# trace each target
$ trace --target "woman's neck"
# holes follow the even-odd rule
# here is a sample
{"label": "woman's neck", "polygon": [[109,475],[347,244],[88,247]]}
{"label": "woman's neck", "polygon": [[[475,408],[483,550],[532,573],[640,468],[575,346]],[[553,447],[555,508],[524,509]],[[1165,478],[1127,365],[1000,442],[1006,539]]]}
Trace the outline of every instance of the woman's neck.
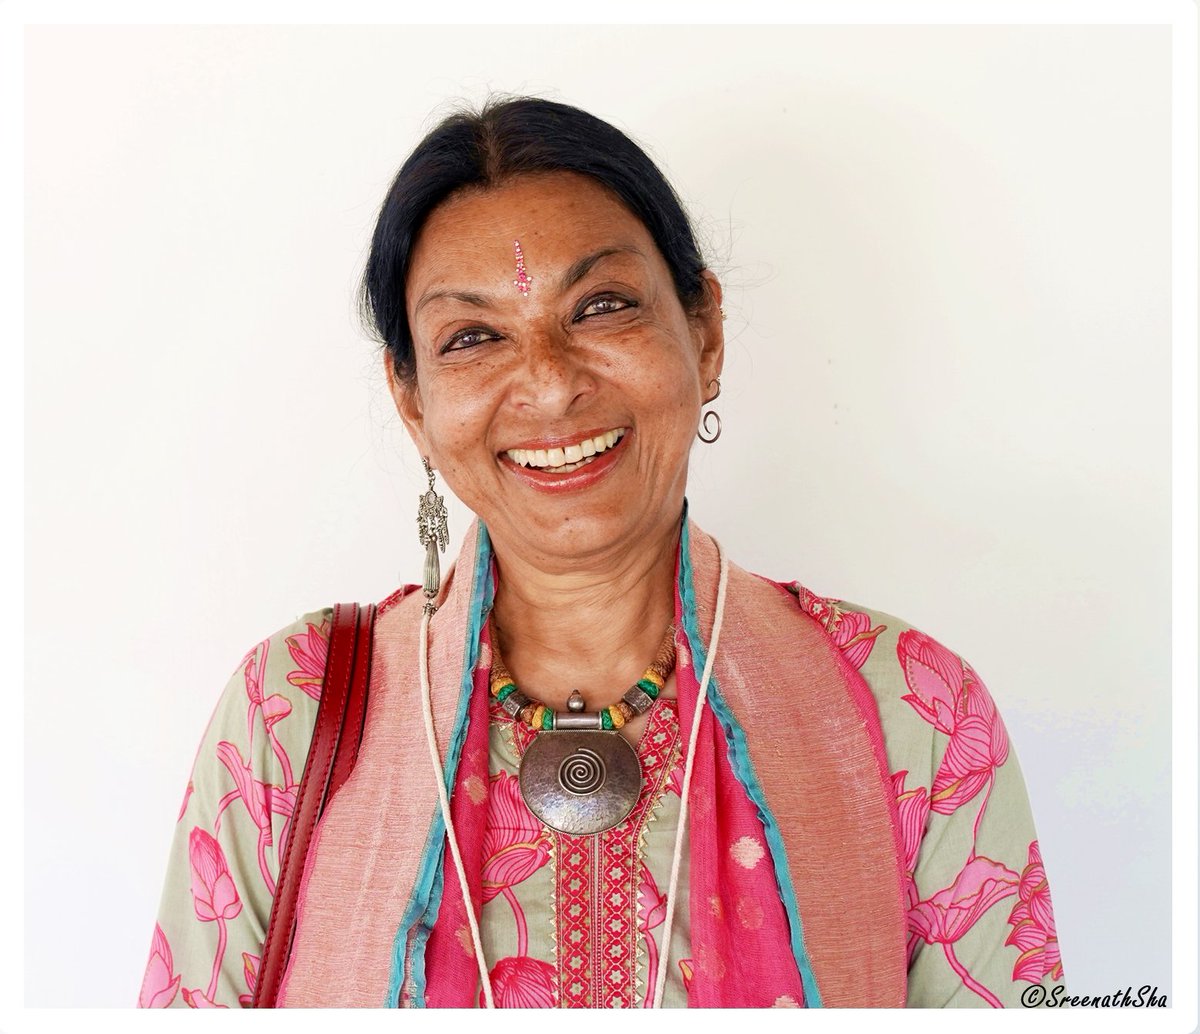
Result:
{"label": "woman's neck", "polygon": [[515,550],[496,544],[497,584],[492,616],[493,642],[518,686],[536,700],[563,711],[572,688],[579,688],[590,711],[617,701],[657,656],[664,633],[674,618],[674,577],[681,522],[674,520],[657,536],[644,539],[634,548],[589,568],[578,568],[565,573],[548,573]]}

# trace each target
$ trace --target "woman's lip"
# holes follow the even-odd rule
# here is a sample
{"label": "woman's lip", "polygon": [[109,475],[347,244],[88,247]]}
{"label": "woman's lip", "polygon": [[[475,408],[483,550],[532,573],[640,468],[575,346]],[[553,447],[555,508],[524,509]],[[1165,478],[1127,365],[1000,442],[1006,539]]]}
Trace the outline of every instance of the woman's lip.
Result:
{"label": "woman's lip", "polygon": [[563,448],[573,445],[578,445],[585,440],[594,438],[605,434],[610,431],[625,430],[627,436],[628,432],[626,425],[612,425],[588,430],[574,432],[570,435],[537,438],[508,446],[498,454],[502,456],[507,452],[518,449],[530,451],[537,450],[548,450],[554,448]]}
{"label": "woman's lip", "polygon": [[628,432],[614,444],[587,463],[572,472],[555,474],[537,467],[525,467],[512,461],[507,455],[500,454],[501,464],[515,476],[534,489],[550,493],[575,490],[589,487],[608,473],[623,454],[623,446],[633,436]]}

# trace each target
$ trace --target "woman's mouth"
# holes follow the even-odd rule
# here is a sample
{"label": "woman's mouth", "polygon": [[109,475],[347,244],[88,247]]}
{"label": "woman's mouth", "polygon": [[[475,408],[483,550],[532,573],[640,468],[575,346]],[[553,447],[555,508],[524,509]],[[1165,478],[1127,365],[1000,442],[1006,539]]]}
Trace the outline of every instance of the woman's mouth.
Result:
{"label": "woman's mouth", "polygon": [[510,449],[503,454],[520,467],[533,468],[548,474],[567,474],[589,465],[619,442],[626,435],[627,428],[615,428],[564,446],[545,449]]}

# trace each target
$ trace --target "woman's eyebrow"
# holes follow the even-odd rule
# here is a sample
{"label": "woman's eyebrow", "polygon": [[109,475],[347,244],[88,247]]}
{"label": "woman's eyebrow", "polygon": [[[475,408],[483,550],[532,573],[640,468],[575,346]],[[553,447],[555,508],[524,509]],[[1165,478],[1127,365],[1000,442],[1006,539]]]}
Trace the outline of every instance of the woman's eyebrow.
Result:
{"label": "woman's eyebrow", "polygon": [[597,262],[610,255],[628,253],[643,257],[642,252],[632,245],[622,244],[603,248],[583,257],[571,265],[559,281],[558,290],[560,294],[565,292],[581,280]]}
{"label": "woman's eyebrow", "polygon": [[[585,277],[594,266],[604,258],[618,254],[631,254],[644,258],[643,253],[634,245],[616,245],[599,249],[579,259],[570,266],[559,280],[558,293],[564,293]],[[436,300],[449,299],[486,309],[495,307],[494,299],[490,295],[464,291],[444,290],[428,292],[418,301],[414,309],[414,317],[428,304]]]}
{"label": "woman's eyebrow", "polygon": [[419,300],[414,309],[414,317],[428,304],[438,299],[450,299],[459,301],[482,308],[491,308],[493,304],[490,296],[477,293],[445,290],[428,292]]}

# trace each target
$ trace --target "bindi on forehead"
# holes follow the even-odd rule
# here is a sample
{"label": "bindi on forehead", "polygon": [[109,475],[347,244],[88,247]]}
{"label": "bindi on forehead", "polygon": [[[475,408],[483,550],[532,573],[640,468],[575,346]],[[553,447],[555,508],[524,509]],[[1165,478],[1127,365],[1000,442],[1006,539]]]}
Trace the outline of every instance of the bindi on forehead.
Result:
{"label": "bindi on forehead", "polygon": [[516,279],[512,282],[524,296],[528,296],[530,288],[533,282],[533,278],[529,276],[525,268],[523,254],[519,240],[514,240],[514,244],[516,267]]}

